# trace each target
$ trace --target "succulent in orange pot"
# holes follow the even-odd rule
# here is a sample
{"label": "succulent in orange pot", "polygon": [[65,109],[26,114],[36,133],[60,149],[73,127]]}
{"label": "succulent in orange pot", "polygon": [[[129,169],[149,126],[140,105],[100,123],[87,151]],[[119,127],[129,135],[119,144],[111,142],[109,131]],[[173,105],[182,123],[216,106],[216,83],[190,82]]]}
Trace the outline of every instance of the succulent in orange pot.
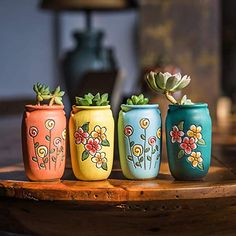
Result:
{"label": "succulent in orange pot", "polygon": [[[22,121],[22,147],[24,164],[26,175],[30,181],[51,181],[58,180],[62,177],[65,168],[66,146],[66,118],[62,101],[64,91],[61,91],[59,85],[54,91],[50,91],[49,87],[43,84],[36,83],[33,88],[36,94],[37,105],[25,105],[25,110]],[[45,103],[49,100],[49,104]]]}

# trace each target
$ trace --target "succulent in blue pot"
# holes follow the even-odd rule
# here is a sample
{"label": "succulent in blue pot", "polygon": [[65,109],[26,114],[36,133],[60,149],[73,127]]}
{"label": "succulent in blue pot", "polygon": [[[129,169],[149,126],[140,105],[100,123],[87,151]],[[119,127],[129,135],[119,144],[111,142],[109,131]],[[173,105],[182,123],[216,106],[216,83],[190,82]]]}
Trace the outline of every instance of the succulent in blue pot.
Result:
{"label": "succulent in blue pot", "polygon": [[169,107],[166,119],[166,138],[168,159],[170,171],[173,177],[177,180],[197,180],[203,178],[208,172],[210,166],[211,156],[211,149],[212,143],[211,139],[212,133],[212,127],[211,118],[209,112],[207,103],[194,103],[185,95],[178,101],[174,98],[173,93],[181,90],[188,86],[191,80],[189,76],[186,75],[182,77],[180,73],[173,75],[167,72],[165,73],[160,73],[150,72],[147,76],[146,80],[149,86],[153,91],[163,93],[171,103]]}
{"label": "succulent in blue pot", "polygon": [[158,174],[160,165],[161,143],[161,117],[159,108],[157,104],[148,104],[149,100],[143,96],[143,93],[138,96],[134,95],[128,99],[126,104],[121,104],[121,109],[119,114],[118,125],[118,130],[119,152],[122,171],[125,177],[129,179],[150,179],[155,178]]}

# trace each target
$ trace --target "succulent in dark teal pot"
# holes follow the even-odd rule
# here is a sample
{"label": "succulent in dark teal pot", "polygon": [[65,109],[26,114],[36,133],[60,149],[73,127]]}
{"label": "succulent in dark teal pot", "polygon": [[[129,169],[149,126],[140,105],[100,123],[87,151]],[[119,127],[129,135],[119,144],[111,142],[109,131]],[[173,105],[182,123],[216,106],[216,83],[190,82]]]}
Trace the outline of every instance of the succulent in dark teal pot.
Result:
{"label": "succulent in dark teal pot", "polygon": [[212,127],[211,118],[209,112],[207,103],[193,103],[184,95],[180,101],[178,101],[174,98],[173,93],[181,90],[187,86],[190,82],[190,77],[186,75],[181,77],[180,73],[173,75],[166,73],[158,73],[150,72],[147,77],[147,82],[150,88],[157,92],[162,92],[171,103],[169,107],[166,119],[166,138],[168,159],[170,171],[173,177],[177,180],[198,180],[203,178],[208,172],[211,160],[211,149],[212,143],[211,139],[212,133]]}

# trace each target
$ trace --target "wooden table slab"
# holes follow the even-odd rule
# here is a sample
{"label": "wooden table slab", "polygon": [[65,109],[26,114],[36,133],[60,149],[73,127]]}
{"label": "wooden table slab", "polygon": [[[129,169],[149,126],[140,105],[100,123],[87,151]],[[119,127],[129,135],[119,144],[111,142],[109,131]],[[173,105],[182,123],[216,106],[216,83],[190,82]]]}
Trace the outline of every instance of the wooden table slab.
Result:
{"label": "wooden table slab", "polygon": [[62,180],[58,182],[29,182],[25,176],[22,161],[20,139],[20,117],[8,117],[0,121],[0,129],[4,137],[0,143],[1,156],[0,161],[0,230],[7,230],[11,232],[42,235],[78,235],[78,231],[84,235],[126,235],[130,234],[141,235],[171,235],[175,232],[181,232],[181,235],[209,235],[209,231],[214,235],[236,235],[236,126],[234,121],[229,121],[226,126],[214,126],[213,139],[212,162],[208,175],[201,181],[186,182],[182,181],[174,181],[169,172],[165,150],[164,150],[160,173],[156,179],[145,181],[131,181],[124,178],[119,168],[118,160],[115,162],[114,169],[108,180],[92,182],[78,181],[74,178],[71,168],[67,168]]}

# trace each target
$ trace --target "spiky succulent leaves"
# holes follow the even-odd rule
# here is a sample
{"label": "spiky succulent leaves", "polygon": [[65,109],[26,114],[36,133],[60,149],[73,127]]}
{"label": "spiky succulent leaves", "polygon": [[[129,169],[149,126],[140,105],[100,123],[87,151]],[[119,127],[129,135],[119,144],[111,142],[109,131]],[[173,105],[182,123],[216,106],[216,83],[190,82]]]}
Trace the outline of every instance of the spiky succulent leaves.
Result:
{"label": "spiky succulent leaves", "polygon": [[100,93],[98,93],[94,96],[93,94],[89,93],[85,95],[83,96],[85,97],[76,97],[76,105],[81,106],[105,106],[109,105],[108,96],[108,94],[107,93],[100,95]]}
{"label": "spiky succulent leaves", "polygon": [[45,84],[38,83],[33,86],[33,90],[35,91],[36,95],[36,100],[39,105],[43,100],[47,100],[51,99],[51,95],[50,91],[49,86],[43,85]]}
{"label": "spiky succulent leaves", "polygon": [[145,98],[143,94],[141,94],[138,96],[134,95],[127,99],[127,104],[130,105],[144,105],[148,104],[149,100],[148,98]]}
{"label": "spiky succulent leaves", "polygon": [[62,98],[64,96],[65,92],[63,90],[62,92],[59,85],[52,93],[52,95],[49,105],[53,105],[54,103],[58,105],[63,105]]}
{"label": "spiky succulent leaves", "polygon": [[193,104],[191,100],[186,97],[188,96],[185,95],[181,98],[180,103],[182,105],[188,105]]}
{"label": "spiky succulent leaves", "polygon": [[162,90],[161,88],[157,86],[156,81],[156,73],[151,71],[151,72],[147,74],[146,81],[148,85],[153,91],[158,92],[163,92],[163,88]]}

